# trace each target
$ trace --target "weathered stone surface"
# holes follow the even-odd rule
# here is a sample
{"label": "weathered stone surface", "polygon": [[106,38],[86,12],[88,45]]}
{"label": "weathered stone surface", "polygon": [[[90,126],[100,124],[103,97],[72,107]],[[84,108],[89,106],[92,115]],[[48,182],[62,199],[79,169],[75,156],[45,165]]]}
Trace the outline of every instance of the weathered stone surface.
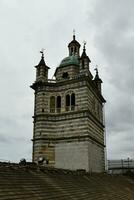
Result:
{"label": "weathered stone surface", "polygon": [[[49,163],[53,163],[53,165],[61,168],[76,169],[85,169],[88,171],[94,171],[100,172],[104,171],[104,164],[105,160],[104,151],[105,146],[104,141],[103,104],[106,102],[98,89],[89,69],[89,59],[84,52],[85,57],[78,57],[78,62],[80,61],[79,65],[71,65],[61,66],[57,68],[55,74],[56,78],[55,82],[46,79],[45,68],[41,68],[41,74],[39,78],[37,73],[36,81],[32,87],[35,91],[34,123],[33,144],[33,161],[38,161],[39,157],[43,157],[48,159]],[[59,96],[61,98],[60,107],[59,109],[58,105],[57,100]],[[72,95],[76,96],[75,97],[73,105],[72,104]],[[75,50],[79,52],[79,48],[73,47],[73,51]],[[64,73],[68,73],[68,77],[64,78]],[[72,49],[69,49],[70,51],[72,56]],[[53,97],[53,103],[50,101]],[[66,99],[68,95],[69,100]],[[76,45],[73,42],[72,45]],[[70,160],[68,160],[70,156]],[[37,69],[38,72],[38,66]]]}
{"label": "weathered stone surface", "polygon": [[104,161],[104,155],[103,148],[95,143],[89,140],[90,141],[79,141],[67,143],[62,143],[56,144],[55,149],[55,167],[60,168],[74,170],[80,169],[84,169],[91,172],[93,171],[96,172],[100,172],[104,171],[104,166],[105,168]]}

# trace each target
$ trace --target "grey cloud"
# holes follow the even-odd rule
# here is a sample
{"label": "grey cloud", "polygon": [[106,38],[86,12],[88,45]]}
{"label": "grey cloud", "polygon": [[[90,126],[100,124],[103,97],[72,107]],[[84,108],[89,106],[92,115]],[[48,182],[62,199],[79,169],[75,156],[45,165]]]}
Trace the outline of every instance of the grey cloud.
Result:
{"label": "grey cloud", "polygon": [[[103,1],[95,1],[93,12],[88,13],[90,14],[88,19],[92,18],[91,28],[93,33],[94,37],[93,37],[97,51],[103,56],[102,65],[106,66],[106,70],[104,76],[104,94],[107,96],[106,115],[107,139],[108,149],[108,156],[112,158],[113,157],[117,157],[129,155],[134,156],[132,152],[134,151],[133,142],[134,112],[134,92],[133,94],[134,76],[133,56],[134,48],[133,42],[134,38],[134,30],[133,11],[134,3],[132,0],[126,1],[118,1],[112,0],[114,1],[101,0]],[[105,83],[106,76],[108,76],[107,83]],[[109,87],[105,87],[108,83]],[[95,11],[96,9],[97,13]]]}
{"label": "grey cloud", "polygon": [[[87,51],[92,61],[91,71],[96,63],[100,66],[100,74],[104,82],[103,87],[103,94],[107,101],[106,110],[107,143],[108,153],[108,157],[112,158],[131,155],[134,150],[133,145],[134,104],[133,86],[134,84],[133,74],[134,74],[133,60],[134,44],[133,46],[134,34],[134,16],[133,12],[134,2],[131,0],[126,1],[124,0],[89,0],[76,0],[72,1],[60,0],[56,1],[32,0],[11,0],[0,0],[0,6],[1,30],[0,34],[1,38],[0,45],[0,84],[1,96],[0,119],[0,136],[1,140],[0,151],[0,158],[4,157],[8,159],[19,160],[22,156],[31,157],[32,120],[33,110],[33,92],[29,87],[35,78],[35,71],[34,66],[39,62],[40,56],[38,52],[43,46],[45,49],[45,60],[51,69],[48,77],[52,77],[55,69],[63,57],[68,56],[67,45],[72,38],[72,29],[75,28],[78,40],[82,43],[83,39],[87,39]],[[14,155],[17,148],[18,152]]]}

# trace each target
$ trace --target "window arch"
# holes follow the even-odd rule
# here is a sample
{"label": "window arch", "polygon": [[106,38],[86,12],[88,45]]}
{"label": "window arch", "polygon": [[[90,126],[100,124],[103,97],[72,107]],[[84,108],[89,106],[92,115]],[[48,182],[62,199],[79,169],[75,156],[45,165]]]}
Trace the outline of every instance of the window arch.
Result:
{"label": "window arch", "polygon": [[56,108],[58,113],[62,112],[61,111],[61,96],[57,96]]}
{"label": "window arch", "polygon": [[50,99],[50,112],[53,113],[55,112],[55,96],[51,96]]}
{"label": "window arch", "polygon": [[71,92],[65,96],[65,109],[66,111],[70,111],[73,110],[71,111],[75,110],[75,93],[73,92]]}

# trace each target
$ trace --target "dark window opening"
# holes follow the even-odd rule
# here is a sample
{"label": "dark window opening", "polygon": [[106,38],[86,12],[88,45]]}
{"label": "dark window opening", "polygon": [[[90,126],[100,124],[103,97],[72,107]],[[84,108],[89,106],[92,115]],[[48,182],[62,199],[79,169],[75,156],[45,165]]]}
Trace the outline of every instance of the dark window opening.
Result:
{"label": "dark window opening", "polygon": [[57,96],[57,106],[56,104],[57,108],[57,112],[60,113],[61,111],[61,96]]}
{"label": "dark window opening", "polygon": [[66,73],[63,73],[62,77],[65,79],[67,79],[69,77],[68,72],[64,72]]}
{"label": "dark window opening", "polygon": [[73,55],[73,47],[71,47],[71,55]]}
{"label": "dark window opening", "polygon": [[40,68],[38,68],[37,71],[37,76],[40,76]]}
{"label": "dark window opening", "polygon": [[82,67],[84,70],[84,64],[85,66],[84,60],[82,60]]}
{"label": "dark window opening", "polygon": [[66,95],[66,99],[65,110],[68,111],[74,111],[75,109],[75,93],[73,93],[69,95],[69,94]]}
{"label": "dark window opening", "polygon": [[50,98],[50,112],[53,113],[55,112],[55,97],[53,96],[51,97]]}
{"label": "dark window opening", "polygon": [[44,112],[44,108],[42,108],[42,112]]}
{"label": "dark window opening", "polygon": [[75,54],[77,52],[77,48],[75,46]]}
{"label": "dark window opening", "polygon": [[70,94],[66,95],[66,111],[69,111],[70,107],[70,95],[68,95]]}
{"label": "dark window opening", "polygon": [[71,95],[71,110],[74,110],[75,108],[75,94],[73,92]]}

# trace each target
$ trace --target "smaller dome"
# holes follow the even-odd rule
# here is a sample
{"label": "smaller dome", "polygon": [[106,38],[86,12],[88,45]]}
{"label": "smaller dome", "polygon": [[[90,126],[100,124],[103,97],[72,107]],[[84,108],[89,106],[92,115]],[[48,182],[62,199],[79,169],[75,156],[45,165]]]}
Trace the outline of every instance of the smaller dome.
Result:
{"label": "smaller dome", "polygon": [[68,47],[70,47],[74,45],[80,47],[81,46],[79,42],[76,40],[75,39],[75,35],[73,35],[73,39],[68,45]]}
{"label": "smaller dome", "polygon": [[73,55],[68,57],[67,57],[62,60],[60,64],[60,67],[65,66],[71,65],[75,65],[79,66],[79,61],[78,56]]}

